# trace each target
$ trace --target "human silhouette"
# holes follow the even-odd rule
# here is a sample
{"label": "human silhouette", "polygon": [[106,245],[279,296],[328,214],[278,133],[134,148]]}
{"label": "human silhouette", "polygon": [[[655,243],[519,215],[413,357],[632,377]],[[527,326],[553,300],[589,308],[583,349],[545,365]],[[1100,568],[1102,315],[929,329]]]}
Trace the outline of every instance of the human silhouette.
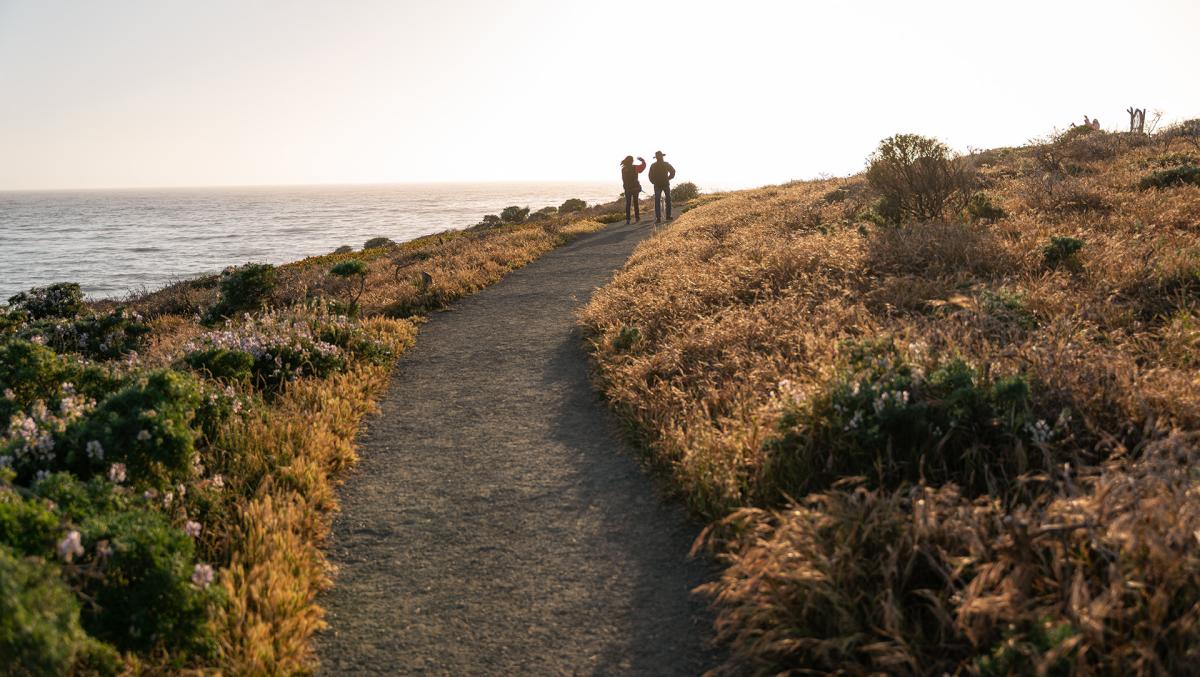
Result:
{"label": "human silhouette", "polygon": [[630,224],[630,210],[632,205],[634,216],[640,222],[639,195],[642,190],[638,176],[647,166],[645,160],[639,156],[637,159],[641,164],[634,166],[634,156],[626,156],[621,163],[621,172],[625,201],[626,224]]}
{"label": "human silhouette", "polygon": [[649,178],[654,187],[654,198],[656,223],[661,223],[661,209],[660,196],[665,195],[666,219],[671,221],[671,207],[670,182],[675,176],[675,170],[672,165],[664,160],[665,154],[661,151],[656,151],[655,155],[656,161],[650,167]]}

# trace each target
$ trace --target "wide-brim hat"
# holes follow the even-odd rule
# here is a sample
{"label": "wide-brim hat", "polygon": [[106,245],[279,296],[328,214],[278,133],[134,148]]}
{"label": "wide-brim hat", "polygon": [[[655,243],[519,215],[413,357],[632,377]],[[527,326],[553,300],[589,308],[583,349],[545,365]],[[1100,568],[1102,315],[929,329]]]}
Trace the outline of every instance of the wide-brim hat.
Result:
{"label": "wide-brim hat", "polygon": [[665,157],[665,153],[661,151],[656,151],[654,155],[657,158],[661,157]]}

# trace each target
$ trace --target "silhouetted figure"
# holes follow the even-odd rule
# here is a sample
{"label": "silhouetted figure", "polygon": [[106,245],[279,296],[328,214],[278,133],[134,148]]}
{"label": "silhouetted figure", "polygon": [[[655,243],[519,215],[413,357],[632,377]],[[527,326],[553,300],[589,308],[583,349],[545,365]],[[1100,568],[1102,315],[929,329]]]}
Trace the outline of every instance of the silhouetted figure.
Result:
{"label": "silhouetted figure", "polygon": [[634,216],[640,222],[639,195],[642,190],[638,176],[647,166],[645,160],[639,156],[637,159],[641,164],[634,166],[634,156],[626,156],[621,163],[621,172],[625,201],[626,223],[630,223],[630,209],[632,204]]}
{"label": "silhouetted figure", "polygon": [[1093,118],[1091,121],[1091,127],[1096,130],[1100,130],[1100,124],[1098,118]]}
{"label": "silhouetted figure", "polygon": [[1090,119],[1088,115],[1084,115],[1084,121],[1083,126],[1086,127],[1092,127],[1092,124]]}
{"label": "silhouetted figure", "polygon": [[661,223],[661,207],[660,198],[665,192],[666,212],[666,219],[671,220],[671,207],[670,182],[675,176],[675,170],[672,165],[664,160],[665,154],[661,151],[656,151],[655,155],[656,161],[650,167],[649,178],[654,187],[654,199],[656,223]]}

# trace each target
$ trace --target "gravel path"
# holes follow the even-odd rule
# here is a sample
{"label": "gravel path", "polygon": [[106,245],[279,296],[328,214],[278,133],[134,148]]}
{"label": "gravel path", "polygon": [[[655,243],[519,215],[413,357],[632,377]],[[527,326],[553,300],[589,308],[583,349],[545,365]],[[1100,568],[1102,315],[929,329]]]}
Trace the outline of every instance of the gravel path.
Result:
{"label": "gravel path", "polygon": [[333,589],[322,599],[331,627],[318,638],[318,649],[326,674],[570,674],[695,675],[715,662],[705,645],[711,620],[690,590],[706,575],[705,565],[686,558],[697,528],[678,506],[665,502],[621,438],[619,428],[589,382],[587,360],[572,312],[620,267],[651,226],[617,224],[551,252],[492,287],[433,317],[397,367],[390,389],[361,443],[360,461],[346,483],[328,555],[339,569]]}

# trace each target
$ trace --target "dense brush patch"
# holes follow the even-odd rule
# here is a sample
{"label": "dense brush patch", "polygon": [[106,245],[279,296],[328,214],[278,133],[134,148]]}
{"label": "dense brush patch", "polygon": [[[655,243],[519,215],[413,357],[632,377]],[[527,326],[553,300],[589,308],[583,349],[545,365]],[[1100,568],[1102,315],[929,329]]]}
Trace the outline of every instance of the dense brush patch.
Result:
{"label": "dense brush patch", "polygon": [[[279,267],[255,263],[115,304],[84,304],[78,285],[62,284],[18,294],[0,309],[0,652],[0,673],[31,674],[292,674],[312,672],[316,663],[309,640],[323,624],[316,596],[330,581],[322,552],[338,473],[354,461],[353,439],[387,379],[393,360],[415,340],[417,323],[405,317],[442,305],[482,287],[576,235],[601,227],[582,214],[533,224],[423,238],[413,243],[370,242],[366,252],[333,254]],[[421,285],[419,271],[433,278]]]}
{"label": "dense brush patch", "polygon": [[888,211],[864,177],[796,183],[737,193],[695,209],[640,247],[623,270],[580,314],[593,343],[599,385],[695,510],[719,523],[706,539],[729,568],[706,589],[718,607],[718,631],[733,647],[730,670],[1001,674],[1068,671],[1147,674],[1193,670],[1200,641],[1196,516],[1200,484],[1189,467],[1200,449],[1200,229],[1200,188],[1174,167],[1189,166],[1192,137],[1075,132],[1025,147],[990,151],[964,159],[975,175],[963,187],[961,212],[949,201],[933,221],[907,221]]}

